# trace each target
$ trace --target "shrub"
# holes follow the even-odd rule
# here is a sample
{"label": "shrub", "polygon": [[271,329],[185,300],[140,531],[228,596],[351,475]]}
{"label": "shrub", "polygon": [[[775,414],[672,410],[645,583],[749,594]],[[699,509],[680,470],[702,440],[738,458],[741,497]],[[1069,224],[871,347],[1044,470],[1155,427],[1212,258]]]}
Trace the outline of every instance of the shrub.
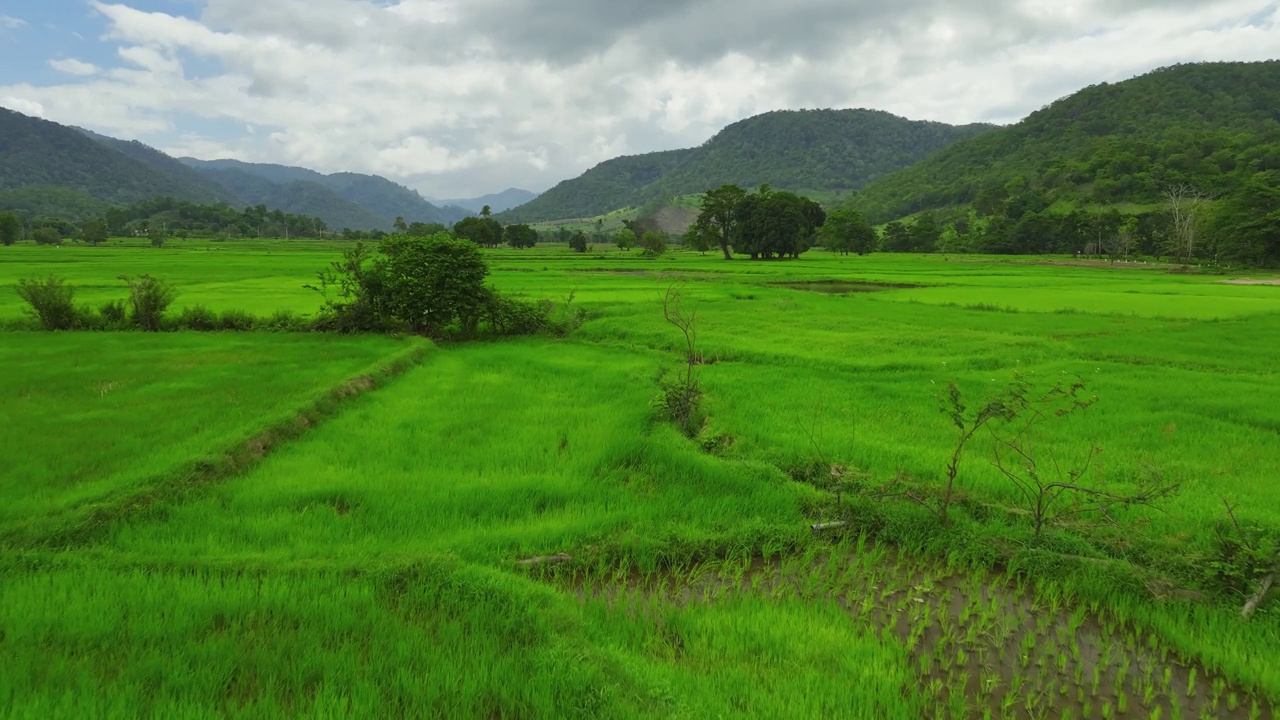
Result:
{"label": "shrub", "polygon": [[219,316],[217,324],[217,329],[230,331],[248,331],[254,329],[257,320],[250,314],[241,310],[229,310],[224,312]]}
{"label": "shrub", "polygon": [[[326,296],[324,315],[317,325],[322,328],[343,331],[378,331],[403,326],[414,332],[437,336],[456,322],[464,333],[474,333],[483,315],[491,293],[483,284],[489,270],[482,253],[474,243],[441,233],[428,238],[396,237],[382,241],[376,258],[360,244],[347,251],[342,259],[319,274],[320,284],[312,287]],[[338,298],[329,298],[328,291],[337,289]]]}
{"label": "shrub", "polygon": [[182,329],[204,332],[213,331],[219,329],[219,317],[215,312],[202,305],[183,308],[175,320],[176,326]]}
{"label": "shrub", "polygon": [[573,304],[577,293],[572,290],[562,303],[552,303],[547,316],[549,329],[555,335],[561,337],[565,336],[579,328],[587,318],[587,310]]}
{"label": "shrub", "polygon": [[309,319],[288,310],[281,310],[258,322],[256,328],[278,332],[304,332],[312,329],[312,324]]}
{"label": "shrub", "polygon": [[128,284],[130,291],[130,321],[136,326],[146,331],[155,332],[162,329],[164,314],[175,298],[176,292],[169,284],[162,280],[148,275],[143,275],[135,280],[125,276],[120,277]]}
{"label": "shrub", "polygon": [[127,310],[125,305],[122,301],[114,300],[103,304],[99,309],[98,314],[101,323],[102,329],[123,329],[127,323]]}
{"label": "shrub", "polygon": [[664,373],[658,378],[660,392],[653,402],[662,414],[676,425],[686,436],[692,438],[698,436],[707,418],[700,408],[704,395],[697,377],[690,374],[681,374],[677,372],[672,375]]}
{"label": "shrub", "polygon": [[546,331],[550,326],[549,317],[552,307],[547,301],[533,302],[506,297],[496,293],[492,293],[489,301],[486,305],[484,319],[495,334],[507,336],[530,335]]}
{"label": "shrub", "polygon": [[684,282],[675,281],[668,286],[660,297],[664,319],[681,332],[684,340],[684,369],[673,377],[664,371],[658,378],[660,393],[655,399],[655,404],[665,416],[676,424],[687,437],[694,438],[701,430],[706,418],[701,409],[703,395],[697,367],[700,362],[700,353],[697,348],[697,312],[684,306]]}
{"label": "shrub", "polygon": [[77,325],[78,313],[73,303],[74,289],[60,278],[51,276],[43,280],[25,279],[18,282],[17,292],[21,299],[29,305],[27,312],[39,321],[44,330],[71,330]]}

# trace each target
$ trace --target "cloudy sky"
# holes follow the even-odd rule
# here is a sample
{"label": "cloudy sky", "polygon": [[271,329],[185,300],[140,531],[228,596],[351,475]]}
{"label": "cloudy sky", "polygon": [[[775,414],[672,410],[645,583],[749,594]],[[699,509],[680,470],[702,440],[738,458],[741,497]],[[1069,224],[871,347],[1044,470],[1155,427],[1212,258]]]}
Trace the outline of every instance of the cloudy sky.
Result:
{"label": "cloudy sky", "polygon": [[613,156],[697,145],[730,122],[774,108],[870,107],[921,120],[1010,122],[1087,84],[1118,80],[1181,61],[1266,59],[1280,55],[1280,0],[576,0],[0,0],[0,106],[153,145],[173,154],[293,164],[328,172],[346,170],[386,175],[434,197],[464,197],[518,186],[539,191]]}

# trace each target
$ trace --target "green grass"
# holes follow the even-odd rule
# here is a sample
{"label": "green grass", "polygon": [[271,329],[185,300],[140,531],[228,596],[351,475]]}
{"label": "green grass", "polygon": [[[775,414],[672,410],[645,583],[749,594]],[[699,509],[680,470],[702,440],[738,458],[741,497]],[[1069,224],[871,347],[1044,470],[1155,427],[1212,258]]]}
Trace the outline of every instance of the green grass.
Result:
{"label": "green grass", "polygon": [[[0,665],[0,706],[9,716],[480,717],[924,717],[960,705],[998,717],[1007,697],[1027,713],[1100,717],[1123,704],[1130,716],[1246,717],[1280,698],[1280,613],[1273,604],[1247,623],[1237,620],[1239,597],[1174,594],[1177,584],[1199,589],[1225,495],[1238,504],[1241,519],[1280,529],[1275,351],[1280,345],[1280,287],[1227,285],[1150,266],[1082,267],[1034,259],[808,255],[795,262],[753,263],[680,252],[652,260],[611,249],[587,255],[550,247],[490,252],[495,286],[524,297],[574,298],[591,316],[572,337],[447,346],[237,474],[109,518],[97,532],[0,561]],[[272,425],[345,380],[406,350],[403,341],[318,335],[4,334],[4,457],[22,457],[23,480],[3,486],[8,523],[120,494]],[[974,405],[1017,372],[1042,386],[1080,376],[1100,401],[1086,412],[1055,422],[1036,447],[1065,461],[1099,446],[1098,477],[1120,487],[1152,468],[1182,482],[1181,492],[1135,531],[1056,529],[1036,540],[1019,515],[991,511],[1019,501],[990,463],[990,441],[979,439],[961,469],[962,501],[951,529],[904,501],[834,503],[821,463],[842,463],[875,482],[903,472],[924,483],[941,476],[954,438],[937,396],[954,380]],[[300,287],[342,248],[339,244],[177,242],[161,250],[134,246],[0,249],[0,284],[54,271],[83,286],[86,301],[119,297],[115,275],[146,272],[174,280],[182,303],[251,311],[315,311],[319,298]],[[678,364],[678,333],[662,320],[657,293],[676,276],[698,312],[708,426],[691,442],[655,414],[657,374]],[[842,514],[884,546],[874,551],[814,535],[808,524]],[[561,553],[574,557],[565,567],[520,569],[517,560]],[[1114,676],[1125,666],[1126,679],[1095,690],[1083,667]],[[18,317],[17,297],[0,297],[0,318]],[[1007,586],[992,549],[1020,580]]]}
{"label": "green grass", "polygon": [[23,244],[8,247],[0,258],[0,321],[23,317],[22,304],[9,288],[22,278],[61,276],[77,288],[76,302],[95,306],[127,297],[127,286],[118,277],[150,274],[169,280],[178,290],[176,307],[203,305],[218,311],[242,309],[261,316],[284,310],[311,314],[322,304],[319,295],[303,286],[315,280],[315,274],[338,256],[339,243],[314,241],[246,241],[170,240],[162,249],[150,248],[145,239],[116,239],[98,247],[76,245],[45,247]]}
{"label": "green grass", "polygon": [[384,338],[336,339],[301,335],[6,333],[0,346],[0,362],[7,370],[0,377],[0,454],[4,458],[0,481],[0,527],[60,513],[152,481],[204,457],[217,454],[288,416],[319,392],[355,376],[403,344]]}

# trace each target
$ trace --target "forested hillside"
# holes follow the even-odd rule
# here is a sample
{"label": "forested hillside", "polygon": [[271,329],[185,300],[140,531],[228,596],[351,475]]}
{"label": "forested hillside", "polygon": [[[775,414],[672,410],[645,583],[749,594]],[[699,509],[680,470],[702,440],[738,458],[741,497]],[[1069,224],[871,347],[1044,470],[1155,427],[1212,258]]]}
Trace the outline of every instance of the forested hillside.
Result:
{"label": "forested hillside", "polygon": [[578,178],[561,182],[531,202],[500,214],[498,219],[513,223],[536,222],[559,219],[595,216],[619,208],[643,204],[643,190],[674,170],[693,150],[673,150],[617,158],[601,163]]}
{"label": "forested hillside", "polygon": [[1168,187],[1186,183],[1205,193],[1220,196],[1243,186],[1254,174],[1280,168],[1280,61],[1253,63],[1209,63],[1169,67],[1122,83],[1092,86],[1041,109],[1015,125],[952,145],[934,156],[866,187],[852,204],[875,221],[885,221],[929,209],[975,204],[980,213],[989,213],[1011,197],[1032,196],[1027,205],[1045,207],[1062,200],[1078,203],[1158,203]]}
{"label": "forested hillside", "polygon": [[417,192],[382,177],[353,173],[339,173],[327,176],[324,184],[342,197],[381,217],[403,217],[408,222],[438,223],[450,225],[472,214],[467,209],[456,207],[441,207],[427,201]]}
{"label": "forested hillside", "polygon": [[75,128],[91,139],[106,147],[143,163],[165,177],[171,189],[166,195],[177,198],[200,198],[240,205],[243,200],[227,188],[189,167],[181,161],[138,141],[127,141],[103,135],[81,128]]}
{"label": "forested hillside", "polygon": [[0,108],[0,198],[8,209],[37,208],[41,214],[79,220],[92,216],[106,206],[130,203],[162,195],[168,195],[199,202],[215,202],[223,198],[210,187],[178,181],[144,162],[97,142],[76,129]]}
{"label": "forested hillside", "polygon": [[[379,176],[348,173],[326,175],[304,168],[226,160],[207,161],[185,158],[180,161],[221,184],[238,196],[243,204],[254,205],[265,202],[264,197],[273,197],[278,203],[293,197],[306,199],[307,205],[280,206],[283,211],[312,216],[328,202],[336,206],[332,216],[321,214],[332,227],[390,230],[396,217],[403,217],[406,221],[451,224],[470,214],[462,208],[441,208],[426,201],[417,192]],[[307,188],[294,187],[286,191],[281,189],[300,183]],[[353,212],[349,206],[356,206],[360,212]],[[357,225],[345,224],[349,221],[361,223]]]}
{"label": "forested hillside", "polygon": [[980,135],[994,129],[989,125],[954,126],[936,122],[912,121],[882,111],[862,110],[774,111],[730,125],[702,146],[693,151],[685,162],[645,191],[646,199],[698,193],[729,183],[749,188],[765,184],[784,189],[839,191],[852,190],[920,160],[960,140]]}
{"label": "forested hillside", "polygon": [[860,188],[867,183],[924,158],[950,144],[992,130],[992,125],[953,126],[934,122],[910,121],[886,112],[867,110],[807,110],[771,112],[732,124],[698,148],[622,158],[605,162],[577,179],[566,181],[532,202],[503,215],[506,220],[532,222],[602,214],[621,207],[636,206],[702,192],[728,183],[752,188],[763,184],[798,191],[846,191]]}

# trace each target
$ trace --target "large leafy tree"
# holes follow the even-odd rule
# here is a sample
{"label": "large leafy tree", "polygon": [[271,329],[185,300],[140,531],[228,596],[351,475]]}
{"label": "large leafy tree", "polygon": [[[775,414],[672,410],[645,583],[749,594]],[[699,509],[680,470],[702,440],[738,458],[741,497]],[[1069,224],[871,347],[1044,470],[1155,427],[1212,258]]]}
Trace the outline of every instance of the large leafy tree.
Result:
{"label": "large leafy tree", "polygon": [[506,243],[513,248],[522,249],[535,247],[538,241],[538,232],[526,224],[516,224],[507,226],[504,230],[504,235],[506,239]]}
{"label": "large leafy tree", "polygon": [[910,227],[898,220],[887,224],[883,230],[883,241],[884,249],[889,252],[910,252],[913,246],[913,239]]}
{"label": "large leafy tree", "polygon": [[21,224],[17,216],[12,213],[0,213],[0,245],[9,246],[14,244],[18,241],[21,231]]}
{"label": "large leafy tree", "polygon": [[714,238],[721,249],[726,260],[731,259],[731,242],[736,233],[738,219],[740,215],[738,206],[747,196],[746,191],[736,185],[726,185],[703,194],[701,212],[695,223],[701,233],[710,238]]}
{"label": "large leafy tree", "polygon": [[845,255],[852,252],[863,256],[874,251],[877,240],[876,232],[859,211],[847,208],[834,211],[829,215],[818,233],[819,239],[828,250]]}
{"label": "large leafy tree", "polygon": [[1216,206],[1210,220],[1215,252],[1222,259],[1256,265],[1280,265],[1280,190],[1273,175],[1270,179],[1262,175],[1253,179],[1239,191]]}
{"label": "large leafy tree", "polygon": [[83,225],[81,229],[81,236],[87,242],[95,246],[108,240],[108,231],[106,222],[102,220],[93,220]]}
{"label": "large leafy tree", "polygon": [[471,241],[478,245],[492,248],[499,245],[503,237],[503,228],[499,222],[490,218],[476,217],[467,217],[455,224],[454,229],[454,235]]}
{"label": "large leafy tree", "polygon": [[637,243],[637,237],[634,231],[629,228],[621,228],[615,235],[614,241],[618,248],[623,251],[629,251],[635,247]]}
{"label": "large leafy tree", "polygon": [[825,213],[817,203],[789,192],[775,191],[763,186],[759,192],[745,196],[737,205],[731,242],[735,252],[748,255],[753,259],[767,259],[797,257],[811,246],[816,233],[825,221]]}

